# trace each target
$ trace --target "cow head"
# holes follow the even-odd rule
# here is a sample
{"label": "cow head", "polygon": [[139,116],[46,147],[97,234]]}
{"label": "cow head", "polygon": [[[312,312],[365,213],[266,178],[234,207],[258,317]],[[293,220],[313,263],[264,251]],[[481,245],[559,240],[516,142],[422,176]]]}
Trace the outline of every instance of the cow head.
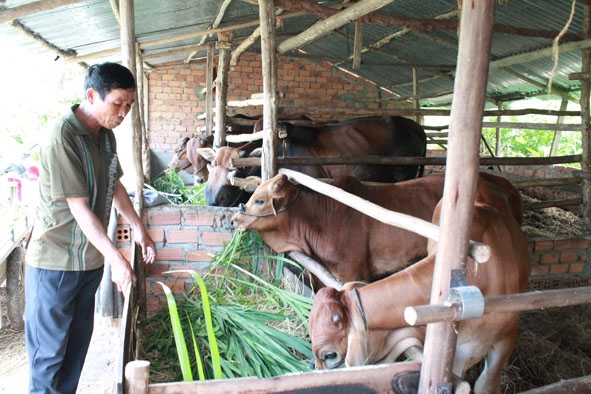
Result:
{"label": "cow head", "polygon": [[206,148],[198,149],[198,153],[206,160],[211,163],[208,167],[208,178],[205,190],[206,201],[208,205],[230,207],[246,202],[251,193],[232,184],[230,180],[235,176],[243,178],[254,175],[260,175],[260,167],[251,167],[235,168],[232,163],[232,160],[240,157],[244,157],[250,153],[247,149],[225,146],[218,148],[216,152],[211,148]]}
{"label": "cow head", "polygon": [[168,167],[176,171],[185,170],[189,173],[192,173],[193,169],[192,165],[187,156],[187,144],[190,139],[189,137],[184,137],[179,143],[175,149],[171,160]]}
{"label": "cow head", "polygon": [[316,369],[331,369],[348,366],[364,365],[368,357],[366,338],[366,329],[360,314],[351,306],[348,297],[352,291],[339,291],[333,288],[326,287],[318,290],[314,299],[314,304],[309,316],[309,333],[313,352],[316,362]]}
{"label": "cow head", "polygon": [[277,223],[276,216],[287,210],[295,201],[299,193],[298,189],[295,185],[291,183],[285,175],[280,174],[264,182],[258,186],[246,204],[241,204],[239,208],[239,212],[235,214],[232,220],[233,224],[237,230],[242,231],[251,230],[259,233],[275,227]]}
{"label": "cow head", "polygon": [[188,160],[192,163],[194,181],[199,184],[207,182],[209,174],[208,169],[208,161],[199,153],[199,149],[210,148],[212,147],[213,136],[204,136],[200,134],[196,135],[188,141],[186,150]]}

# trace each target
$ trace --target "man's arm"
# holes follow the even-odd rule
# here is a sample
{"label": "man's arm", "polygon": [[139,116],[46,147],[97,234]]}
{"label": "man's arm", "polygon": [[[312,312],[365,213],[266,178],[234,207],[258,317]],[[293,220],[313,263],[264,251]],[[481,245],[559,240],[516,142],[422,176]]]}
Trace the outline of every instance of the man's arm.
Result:
{"label": "man's arm", "polygon": [[99,219],[90,208],[87,197],[79,198],[67,198],[68,205],[76,221],[85,235],[104,257],[106,263],[111,265],[111,278],[113,282],[117,284],[118,290],[124,292],[131,283],[135,284],[136,278],[130,264],[121,254],[107,235]]}
{"label": "man's arm", "polygon": [[115,207],[125,220],[130,224],[134,241],[140,245],[142,250],[142,256],[145,263],[153,263],[156,256],[156,247],[154,242],[145,229],[140,218],[134,208],[124,187],[118,180],[115,185],[113,202]]}

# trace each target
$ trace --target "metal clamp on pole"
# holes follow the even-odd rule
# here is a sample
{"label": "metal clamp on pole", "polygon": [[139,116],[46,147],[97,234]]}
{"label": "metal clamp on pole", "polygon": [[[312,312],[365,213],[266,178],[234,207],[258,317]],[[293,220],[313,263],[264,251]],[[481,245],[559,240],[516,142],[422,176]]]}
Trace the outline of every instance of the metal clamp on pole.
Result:
{"label": "metal clamp on pole", "polygon": [[474,318],[477,318],[483,315],[484,309],[484,298],[479,288],[475,286],[461,286],[459,287],[454,287],[450,288],[445,304],[451,305],[455,304],[460,306],[460,315],[458,320],[462,320]]}

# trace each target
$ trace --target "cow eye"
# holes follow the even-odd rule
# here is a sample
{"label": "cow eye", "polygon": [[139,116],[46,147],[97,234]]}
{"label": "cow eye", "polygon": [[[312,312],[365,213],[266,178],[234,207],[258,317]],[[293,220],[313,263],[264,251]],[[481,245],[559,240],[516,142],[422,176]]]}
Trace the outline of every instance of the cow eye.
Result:
{"label": "cow eye", "polygon": [[257,199],[255,202],[256,205],[260,206],[264,205],[264,200],[260,199]]}
{"label": "cow eye", "polygon": [[338,356],[339,355],[335,352],[327,352],[324,356],[324,360],[332,360],[337,358]]}

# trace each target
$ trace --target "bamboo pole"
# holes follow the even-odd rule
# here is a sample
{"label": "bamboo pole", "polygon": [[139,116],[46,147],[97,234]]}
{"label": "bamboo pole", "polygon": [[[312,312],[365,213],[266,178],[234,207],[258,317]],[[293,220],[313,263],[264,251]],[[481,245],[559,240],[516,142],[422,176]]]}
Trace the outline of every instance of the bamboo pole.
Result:
{"label": "bamboo pole", "polygon": [[[591,303],[591,287],[581,287],[577,288],[562,289],[497,296],[485,297],[483,315],[494,313],[504,313],[528,311],[538,309],[570,306]],[[458,303],[445,304],[414,306],[406,307],[404,313],[405,321],[412,326],[423,325],[439,321],[457,321],[462,312],[462,305]]]}
{"label": "bamboo pole", "polygon": [[332,275],[326,268],[319,263],[303,253],[296,251],[292,251],[294,252],[289,252],[289,256],[302,266],[312,274],[314,275],[323,283],[328,287],[332,287],[338,290],[341,290],[343,286],[342,282],[337,278]]}
{"label": "bamboo pole", "polygon": [[[308,187],[319,193],[329,196],[335,200],[365,214],[383,223],[399,227],[415,233],[435,241],[439,241],[440,237],[440,231],[438,226],[434,224],[412,216],[388,210],[376,204],[331,185],[299,172],[287,169],[280,169],[279,173],[284,174],[290,179],[298,183]],[[490,257],[490,248],[487,246],[478,242],[470,241],[468,254],[478,262],[486,262]]]}
{"label": "bamboo pole", "polygon": [[262,68],[263,74],[263,94],[264,98],[263,115],[263,160],[261,168],[261,177],[263,181],[273,177],[277,172],[277,157],[276,150],[278,137],[277,136],[277,108],[278,104],[277,83],[278,76],[275,31],[275,8],[273,0],[260,0],[259,7],[261,42]]}
{"label": "bamboo pole", "polygon": [[[431,299],[431,304],[439,304],[443,303],[450,287],[451,269],[464,267],[467,259],[468,241],[471,227],[478,166],[478,154],[490,57],[490,51],[495,4],[495,0],[476,0],[461,9],[459,47],[450,126],[448,152],[440,226],[442,233],[435,262]],[[434,394],[451,384],[453,362],[457,337],[450,322],[428,324],[427,326],[424,355],[418,392]]]}

